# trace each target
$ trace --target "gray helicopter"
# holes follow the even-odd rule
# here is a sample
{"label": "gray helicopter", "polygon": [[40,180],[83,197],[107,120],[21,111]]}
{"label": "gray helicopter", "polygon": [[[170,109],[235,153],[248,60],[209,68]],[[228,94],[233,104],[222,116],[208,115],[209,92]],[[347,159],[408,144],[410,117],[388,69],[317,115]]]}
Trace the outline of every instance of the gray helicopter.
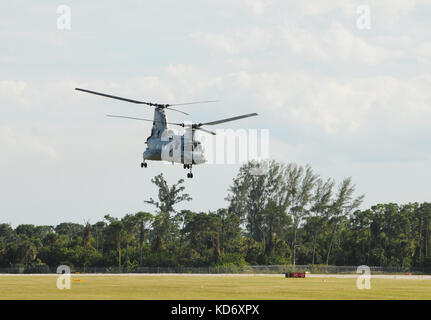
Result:
{"label": "gray helicopter", "polygon": [[[143,154],[143,161],[140,167],[145,168],[148,166],[146,160],[157,161],[166,161],[183,164],[184,169],[188,169],[191,171],[187,175],[188,178],[193,178],[192,165],[202,164],[208,161],[205,156],[205,149],[201,142],[195,135],[195,131],[199,130],[216,136],[216,133],[202,127],[205,126],[215,125],[258,115],[257,113],[253,113],[205,123],[172,123],[167,121],[165,110],[170,110],[179,112],[188,115],[184,112],[170,107],[175,106],[215,102],[217,101],[201,101],[177,104],[160,104],[129,99],[88,90],[79,88],[75,88],[75,90],[133,103],[138,104],[142,104],[154,107],[154,120],[126,116],[118,115],[106,115],[112,117],[153,122],[151,134],[146,141],[147,147]],[[168,124],[183,127],[184,133],[177,133],[174,129],[168,128]]]}

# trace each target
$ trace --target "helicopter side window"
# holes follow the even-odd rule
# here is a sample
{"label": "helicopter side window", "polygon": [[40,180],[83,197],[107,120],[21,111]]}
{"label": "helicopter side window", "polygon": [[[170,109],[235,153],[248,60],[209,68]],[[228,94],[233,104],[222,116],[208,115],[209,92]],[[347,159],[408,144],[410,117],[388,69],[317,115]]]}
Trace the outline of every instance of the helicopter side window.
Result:
{"label": "helicopter side window", "polygon": [[193,145],[194,149],[200,149],[201,147],[201,143],[199,142],[194,142]]}

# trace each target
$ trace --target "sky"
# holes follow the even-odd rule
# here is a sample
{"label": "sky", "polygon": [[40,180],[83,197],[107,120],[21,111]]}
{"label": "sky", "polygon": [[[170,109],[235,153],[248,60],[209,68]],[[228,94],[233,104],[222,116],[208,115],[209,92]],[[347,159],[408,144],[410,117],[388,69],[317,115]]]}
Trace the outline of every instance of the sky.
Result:
{"label": "sky", "polygon": [[[104,117],[108,113],[152,119],[152,108],[77,92],[74,88],[79,87],[140,100],[162,103],[178,103],[200,100],[220,100],[216,103],[185,106],[181,108],[192,116],[168,111],[168,121],[210,121],[257,111],[260,116],[222,125],[217,128],[270,130],[270,158],[288,163],[309,164],[324,178],[342,179],[351,176],[356,186],[356,195],[366,194],[362,209],[378,203],[401,203],[431,201],[431,125],[431,0],[346,0],[292,1],[288,0],[148,1],[86,1],[82,0],[42,1],[1,1],[0,15],[0,223],[10,223],[14,226],[24,223],[55,225],[61,222],[95,223],[108,214],[117,217],[140,211],[155,211],[145,200],[157,197],[157,190],[150,180],[162,171],[170,185],[181,179],[193,200],[176,207],[206,212],[227,206],[228,189],[239,168],[239,164],[208,164],[194,167],[194,179],[188,179],[181,165],[151,162],[142,170],[140,164],[152,123]],[[65,11],[57,11],[62,4],[70,8],[70,28],[64,23]]]}

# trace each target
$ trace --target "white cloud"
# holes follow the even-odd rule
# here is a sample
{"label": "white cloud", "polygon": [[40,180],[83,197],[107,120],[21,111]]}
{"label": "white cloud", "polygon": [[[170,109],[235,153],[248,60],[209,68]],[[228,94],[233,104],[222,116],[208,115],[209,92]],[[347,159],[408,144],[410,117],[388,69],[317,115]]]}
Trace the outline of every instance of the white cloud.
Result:
{"label": "white cloud", "polygon": [[392,25],[398,22],[402,17],[407,15],[411,13],[416,7],[419,2],[416,0],[375,0],[370,2],[371,13],[373,18],[373,23],[376,27],[383,26]]}
{"label": "white cloud", "polygon": [[273,40],[271,33],[270,33],[259,27],[255,27],[250,29],[233,31],[226,34],[203,32],[197,32],[190,34],[191,38],[196,40],[208,46],[213,49],[222,53],[231,55],[246,54],[251,51],[253,53],[266,50]]}
{"label": "white cloud", "polygon": [[[277,55],[280,62],[285,63],[282,58],[290,56],[302,59],[312,59],[319,62],[335,64],[344,63],[375,65],[390,60],[394,60],[402,57],[402,53],[395,48],[387,48],[384,43],[380,44],[376,41],[360,37],[339,23],[332,23],[325,29],[299,27],[295,24],[290,22],[265,29],[258,27],[237,30],[227,33],[198,32],[191,34],[191,38],[207,46],[216,53],[233,57],[242,56],[256,57],[261,53]],[[253,62],[247,61],[249,65]]]}
{"label": "white cloud", "polygon": [[0,158],[0,162],[5,166],[4,170],[8,170],[18,161],[25,159],[30,164],[40,160],[43,161],[55,161],[59,159],[59,156],[54,147],[44,142],[39,138],[35,136],[33,132],[27,128],[9,126],[5,125],[0,127],[0,148],[4,156]]}
{"label": "white cloud", "polygon": [[247,0],[246,2],[247,4],[250,8],[253,13],[257,16],[262,16],[264,13],[267,7],[269,7],[272,3],[271,1],[265,0]]}
{"label": "white cloud", "polygon": [[401,79],[385,76],[345,79],[337,79],[326,77],[307,76],[306,74],[296,74],[288,75],[276,73],[270,74],[249,74],[242,72],[236,74],[237,84],[253,94],[266,108],[277,112],[278,119],[291,119],[298,123],[313,124],[332,134],[345,134],[354,133],[367,127],[369,119],[374,115],[385,126],[396,132],[400,126],[425,126],[431,115],[431,93],[426,88],[431,85],[431,77],[424,76]]}
{"label": "white cloud", "polygon": [[1,81],[0,82],[0,89],[2,92],[2,94],[10,93],[15,94],[19,94],[25,89],[26,85],[27,84],[23,81],[3,80]]}
{"label": "white cloud", "polygon": [[171,66],[169,70],[177,70],[179,78],[186,78],[192,83],[204,83],[199,89],[209,91],[216,88],[222,91],[234,89],[236,93],[264,114],[269,112],[278,115],[272,119],[279,123],[286,120],[293,121],[298,124],[311,125],[331,135],[337,134],[350,135],[358,134],[369,126],[379,126],[395,133],[399,132],[400,128],[408,126],[417,127],[425,127],[431,115],[431,93],[427,89],[431,84],[431,76],[420,76],[401,78],[386,76],[378,76],[345,78],[336,78],[319,75],[310,75],[304,72],[297,72],[289,74],[278,72],[265,73],[241,71],[215,75],[205,75],[196,68],[181,66]]}

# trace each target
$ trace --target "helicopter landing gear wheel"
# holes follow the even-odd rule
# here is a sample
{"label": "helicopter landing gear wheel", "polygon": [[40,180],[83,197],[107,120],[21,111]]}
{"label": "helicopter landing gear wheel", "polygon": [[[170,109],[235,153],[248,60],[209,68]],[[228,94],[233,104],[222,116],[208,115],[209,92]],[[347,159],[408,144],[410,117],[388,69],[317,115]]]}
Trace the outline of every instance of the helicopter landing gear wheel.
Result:
{"label": "helicopter landing gear wheel", "polygon": [[141,164],[141,168],[145,168],[143,167],[147,168],[147,163],[146,162],[142,162]]}
{"label": "helicopter landing gear wheel", "polygon": [[188,164],[184,164],[183,167],[185,169],[190,169],[190,165]]}
{"label": "helicopter landing gear wheel", "polygon": [[193,178],[192,167],[192,165],[187,165],[187,169],[188,167],[190,170],[191,171],[187,174],[187,178]]}

